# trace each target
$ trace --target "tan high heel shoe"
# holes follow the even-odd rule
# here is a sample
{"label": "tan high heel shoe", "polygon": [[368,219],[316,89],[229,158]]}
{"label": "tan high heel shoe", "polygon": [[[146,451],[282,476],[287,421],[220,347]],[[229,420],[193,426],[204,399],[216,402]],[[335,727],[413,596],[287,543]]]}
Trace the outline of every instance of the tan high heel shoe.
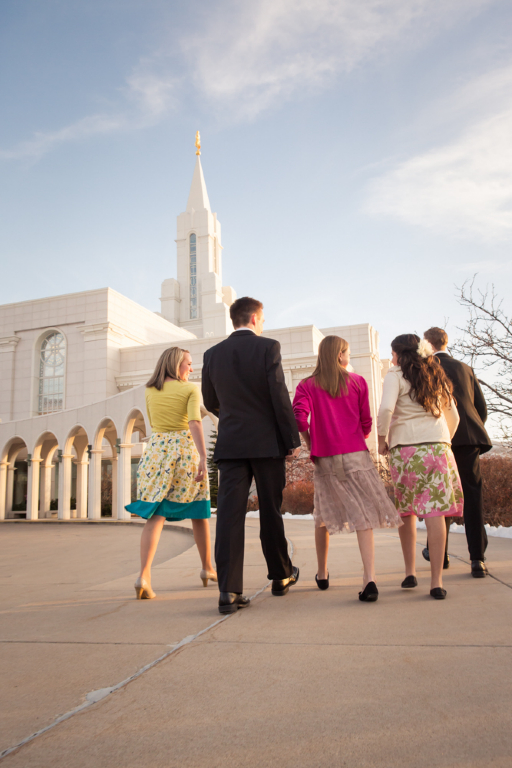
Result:
{"label": "tan high heel shoe", "polygon": [[214,571],[209,571],[202,569],[200,572],[200,577],[203,583],[203,586],[206,587],[208,586],[208,580],[213,580],[211,581],[218,582],[217,573]]}
{"label": "tan high heel shoe", "polygon": [[146,580],[140,577],[139,577],[135,583],[136,599],[152,599],[156,597],[156,593],[152,590],[151,586],[147,584]]}

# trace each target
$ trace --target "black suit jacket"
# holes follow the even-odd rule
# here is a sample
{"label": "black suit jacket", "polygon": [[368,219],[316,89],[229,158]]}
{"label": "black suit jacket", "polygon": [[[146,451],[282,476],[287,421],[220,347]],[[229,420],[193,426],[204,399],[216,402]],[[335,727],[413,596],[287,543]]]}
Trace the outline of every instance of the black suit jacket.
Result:
{"label": "black suit jacket", "polygon": [[300,439],[281,363],[280,345],[278,341],[258,336],[248,329],[234,332],[226,339],[205,352],[202,373],[202,390],[205,408],[219,416],[218,436],[213,460],[226,459],[280,457],[287,455],[288,451],[300,445]]}
{"label": "black suit jacket", "polygon": [[447,353],[441,352],[436,355],[447,376],[453,384],[453,393],[455,398],[460,419],[459,425],[452,440],[452,446],[473,445],[479,445],[481,454],[493,447],[484,426],[487,416],[487,408],[482,390],[472,368],[463,362],[456,360]]}

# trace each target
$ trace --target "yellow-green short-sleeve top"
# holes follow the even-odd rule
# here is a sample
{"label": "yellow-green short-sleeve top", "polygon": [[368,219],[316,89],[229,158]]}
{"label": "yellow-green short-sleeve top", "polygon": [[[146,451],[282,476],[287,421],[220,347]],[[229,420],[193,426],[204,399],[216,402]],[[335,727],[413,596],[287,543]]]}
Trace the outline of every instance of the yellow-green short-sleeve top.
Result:
{"label": "yellow-green short-sleeve top", "polygon": [[198,386],[192,383],[176,380],[165,381],[161,391],[153,387],[146,388],[145,395],[147,411],[151,427],[154,432],[164,432],[188,430],[190,420],[201,421],[200,404],[200,392]]}

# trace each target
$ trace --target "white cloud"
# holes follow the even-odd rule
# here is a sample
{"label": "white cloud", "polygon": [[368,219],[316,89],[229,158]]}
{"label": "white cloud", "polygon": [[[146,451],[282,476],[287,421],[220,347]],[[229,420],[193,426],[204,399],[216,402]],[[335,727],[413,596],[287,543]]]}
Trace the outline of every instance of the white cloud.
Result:
{"label": "white cloud", "polygon": [[193,31],[182,33],[177,43],[175,30],[165,50],[142,60],[127,79],[122,89],[123,101],[109,113],[88,116],[54,132],[40,133],[10,150],[0,151],[0,158],[38,157],[61,143],[115,131],[135,129],[154,124],[170,109],[177,106],[176,93],[180,90],[197,95],[201,102],[229,119],[252,119],[264,110],[303,92],[326,87],[338,76],[349,73],[358,65],[397,45],[419,47],[443,27],[452,25],[479,12],[495,0],[445,0],[441,3],[430,0],[257,0],[251,3],[238,0],[226,0],[211,7],[205,3],[203,27],[198,26],[197,15],[192,18]]}
{"label": "white cloud", "polygon": [[9,150],[0,150],[0,159],[39,158],[60,144],[83,140],[94,136],[139,129],[156,123],[161,117],[175,102],[176,78],[157,74],[148,69],[148,61],[139,64],[127,79],[126,85],[122,90],[124,97],[123,106],[106,113],[87,116],[57,130],[48,132],[36,132],[32,138],[17,145]]}
{"label": "white cloud", "polygon": [[462,273],[467,276],[469,274],[475,274],[490,273],[494,275],[497,273],[508,273],[512,272],[512,261],[509,260],[504,262],[492,259],[482,259],[484,260],[455,264],[457,265],[451,265],[451,270],[455,272]]}
{"label": "white cloud", "polygon": [[457,236],[476,238],[486,241],[509,239],[512,235],[512,107],[475,123],[453,142],[413,157],[370,183],[364,208],[370,215],[391,217],[406,223]]}
{"label": "white cloud", "polygon": [[223,4],[222,12],[215,6],[216,21],[209,20],[207,32],[196,33],[182,45],[191,67],[195,88],[223,110],[229,105],[230,113],[238,117],[251,117],[294,94],[328,85],[335,76],[348,73],[357,66],[398,42],[405,46],[419,46],[443,26],[452,24],[470,16],[490,4],[492,0],[446,0],[442,3],[434,3],[430,0],[307,0],[261,0],[251,3],[232,2]]}
{"label": "white cloud", "polygon": [[26,157],[38,158],[52,149],[55,145],[78,140],[94,135],[112,133],[125,127],[126,121],[121,115],[108,116],[99,114],[86,117],[53,132],[36,132],[32,139],[20,143],[10,150],[0,150],[0,159],[12,159]]}

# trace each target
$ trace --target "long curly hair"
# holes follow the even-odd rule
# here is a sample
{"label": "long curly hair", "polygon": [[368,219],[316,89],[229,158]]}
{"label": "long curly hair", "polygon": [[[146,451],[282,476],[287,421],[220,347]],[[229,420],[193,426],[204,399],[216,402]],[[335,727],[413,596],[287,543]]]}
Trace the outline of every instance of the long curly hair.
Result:
{"label": "long curly hair", "polygon": [[451,400],[453,388],[437,358],[433,354],[423,358],[417,351],[420,338],[414,334],[404,334],[396,337],[391,344],[391,348],[396,354],[404,379],[410,383],[411,387],[409,394],[412,399],[418,402],[426,412],[430,412],[434,417],[439,418],[442,414],[443,405]]}

